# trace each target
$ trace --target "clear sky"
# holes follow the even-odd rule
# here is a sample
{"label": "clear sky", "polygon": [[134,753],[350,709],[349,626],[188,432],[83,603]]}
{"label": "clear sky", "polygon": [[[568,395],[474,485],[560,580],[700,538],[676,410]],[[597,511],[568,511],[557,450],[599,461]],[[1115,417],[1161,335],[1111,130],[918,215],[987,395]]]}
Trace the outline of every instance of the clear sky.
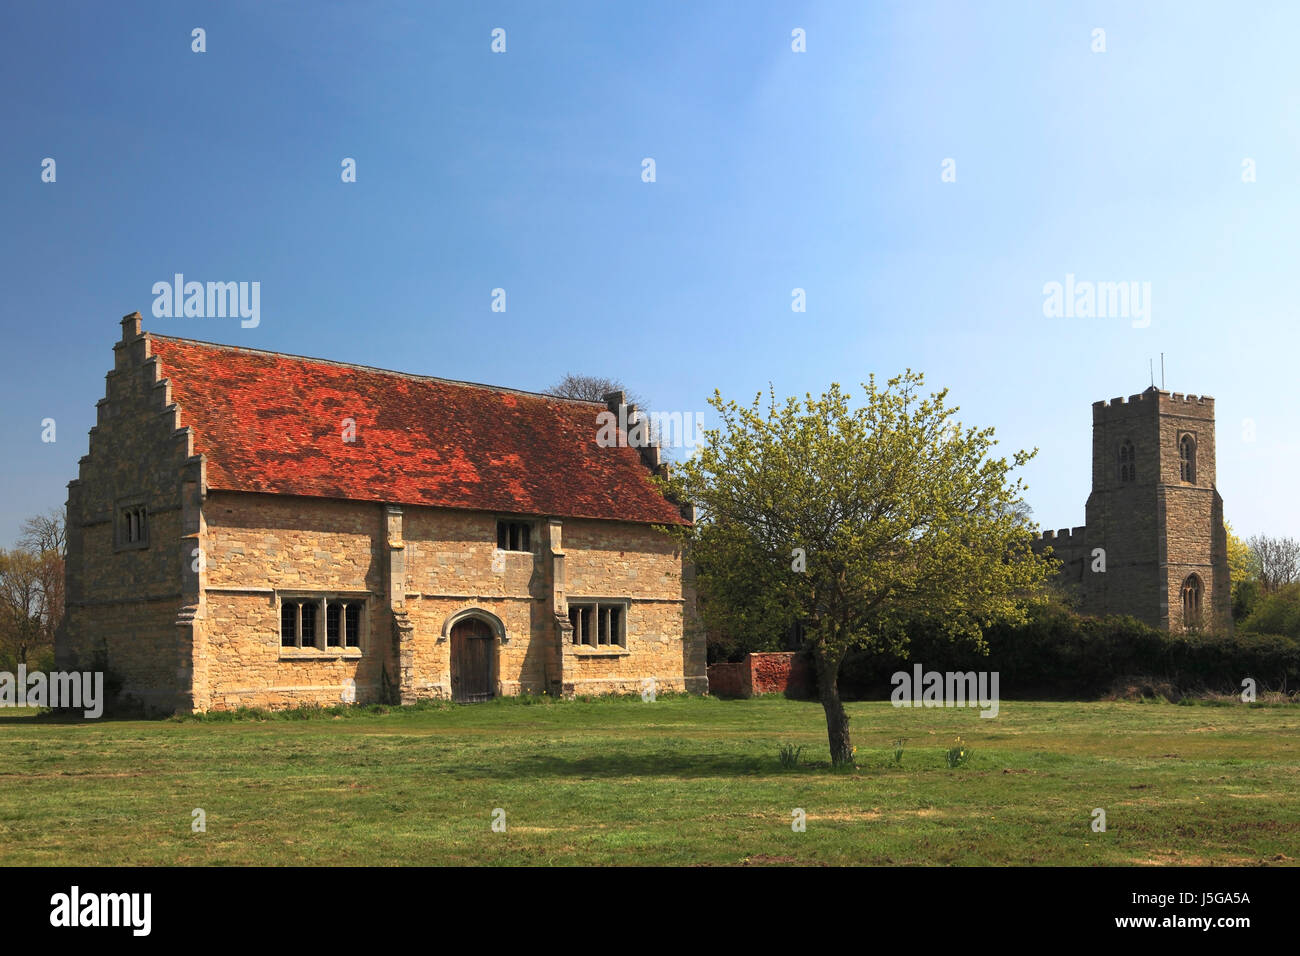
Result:
{"label": "clear sky", "polygon": [[[1296,422],[1297,229],[1300,222],[1300,4],[1292,3],[526,3],[42,2],[0,7],[0,283],[4,289],[0,387],[0,545],[11,544],[24,517],[62,504],[87,442],[123,315],[139,309],[152,331],[540,391],[569,370],[620,377],[662,410],[703,411],[713,389],[747,401],[771,382],[780,397],[917,368],[933,386],[948,386],[965,423],[994,426],[1004,449],[1039,448],[1024,474],[1036,520],[1049,529],[1082,524],[1090,479],[1091,402],[1147,388],[1149,359],[1165,352],[1167,388],[1217,397],[1218,485],[1236,531],[1300,535],[1300,427]],[[260,325],[227,318],[154,318],[152,286],[179,273],[198,281],[260,281]],[[1126,316],[1044,316],[1045,284],[1077,281],[1150,283],[1149,324]],[[356,159],[356,183],[341,182],[341,162]],[[792,289],[806,290],[806,312],[792,312]],[[206,53],[192,52],[194,27],[206,30]],[[491,311],[494,288],[506,290],[506,312]],[[505,29],[506,52],[491,51],[493,29]],[[56,420],[56,441],[41,441],[44,418]],[[55,183],[41,181],[44,158],[55,159]],[[805,31],[806,53],[791,50],[795,28]],[[655,182],[643,182],[643,158],[655,160]]]}

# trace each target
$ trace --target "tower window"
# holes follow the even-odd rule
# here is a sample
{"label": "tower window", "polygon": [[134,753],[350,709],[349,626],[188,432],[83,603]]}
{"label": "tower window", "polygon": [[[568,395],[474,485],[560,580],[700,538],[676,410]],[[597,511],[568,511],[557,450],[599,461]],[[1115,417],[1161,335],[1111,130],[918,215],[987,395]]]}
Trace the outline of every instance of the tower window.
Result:
{"label": "tower window", "polygon": [[1185,628],[1194,628],[1199,626],[1201,618],[1202,586],[1198,575],[1192,574],[1185,579],[1182,588],[1182,596],[1183,622]]}
{"label": "tower window", "polygon": [[1125,439],[1120,445],[1118,451],[1118,478],[1121,483],[1128,483],[1136,480],[1136,469],[1135,450],[1130,439]]}
{"label": "tower window", "polygon": [[1182,481],[1190,483],[1196,483],[1196,444],[1195,437],[1190,434],[1184,434],[1181,438],[1179,444],[1180,466],[1180,476]]}

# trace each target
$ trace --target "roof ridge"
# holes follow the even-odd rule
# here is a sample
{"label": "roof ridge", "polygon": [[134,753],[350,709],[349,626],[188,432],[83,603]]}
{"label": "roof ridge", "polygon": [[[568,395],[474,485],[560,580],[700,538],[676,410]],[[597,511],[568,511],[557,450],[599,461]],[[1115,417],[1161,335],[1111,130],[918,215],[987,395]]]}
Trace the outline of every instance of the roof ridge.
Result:
{"label": "roof ridge", "polygon": [[420,381],[431,381],[446,384],[473,387],[491,391],[509,393],[608,409],[604,402],[573,398],[515,388],[421,374],[323,358],[245,346],[231,345],[149,331],[144,331],[144,336],[172,342],[199,345],[239,352],[247,352],[293,359],[298,359],[333,366],[356,369]]}

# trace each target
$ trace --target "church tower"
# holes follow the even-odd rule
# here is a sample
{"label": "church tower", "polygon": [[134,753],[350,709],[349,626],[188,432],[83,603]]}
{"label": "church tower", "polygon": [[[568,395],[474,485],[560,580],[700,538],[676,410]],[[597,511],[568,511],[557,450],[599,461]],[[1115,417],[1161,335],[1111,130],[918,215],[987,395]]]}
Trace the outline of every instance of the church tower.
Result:
{"label": "church tower", "polygon": [[[1092,489],[1086,508],[1086,551],[1091,563],[1079,574],[1085,614],[1130,614],[1150,624],[1173,631],[1231,626],[1231,601],[1222,500],[1215,487],[1214,399],[1163,391],[1153,386],[1141,394],[1094,403]],[[1104,560],[1104,571],[1099,570],[1098,549]]]}

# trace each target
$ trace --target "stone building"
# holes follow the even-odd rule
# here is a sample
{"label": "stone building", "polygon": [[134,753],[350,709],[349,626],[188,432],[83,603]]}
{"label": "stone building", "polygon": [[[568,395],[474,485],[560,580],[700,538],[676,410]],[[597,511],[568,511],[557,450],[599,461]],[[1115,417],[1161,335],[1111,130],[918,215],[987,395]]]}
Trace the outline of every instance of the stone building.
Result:
{"label": "stone building", "polygon": [[1080,600],[1080,611],[1089,614],[1128,614],[1152,625],[1177,632],[1200,627],[1231,627],[1231,600],[1222,499],[1215,487],[1214,399],[1164,391],[1153,387],[1140,394],[1093,404],[1092,490],[1086,504],[1086,525],[1043,534],[1035,543],[1036,550],[1050,549],[1062,562],[1060,578]]}
{"label": "stone building", "polygon": [[470,701],[502,694],[706,691],[704,638],[696,625],[693,575],[663,527],[688,521],[691,509],[666,500],[649,479],[660,465],[658,449],[597,445],[598,404],[141,332],[140,313],[125,317],[88,451],[68,492],[67,612],[55,645],[59,667],[98,666],[121,681],[121,695],[157,712],[436,698]]}

